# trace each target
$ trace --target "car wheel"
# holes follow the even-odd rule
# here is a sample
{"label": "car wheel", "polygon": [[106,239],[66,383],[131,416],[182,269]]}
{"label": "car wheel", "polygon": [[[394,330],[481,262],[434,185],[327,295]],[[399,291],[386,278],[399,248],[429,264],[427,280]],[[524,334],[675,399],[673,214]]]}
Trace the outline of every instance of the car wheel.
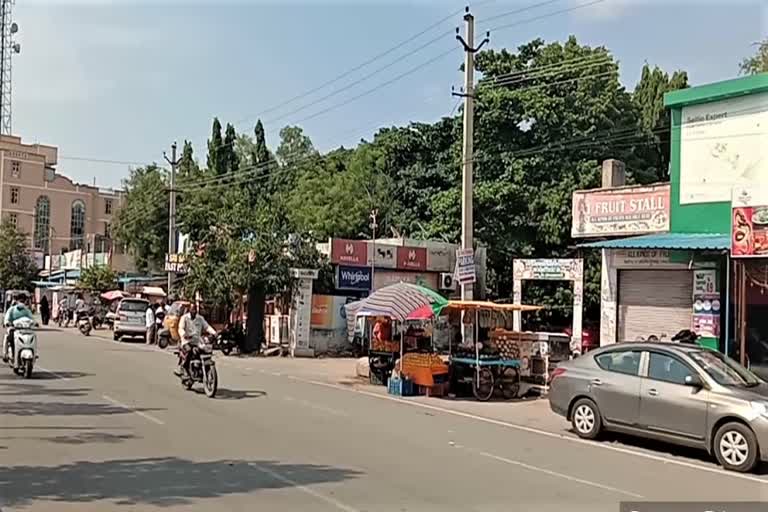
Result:
{"label": "car wheel", "polygon": [[121,337],[121,335],[119,333],[115,332],[113,332],[113,340],[116,341],[120,341]]}
{"label": "car wheel", "polygon": [[717,431],[714,442],[714,451],[719,464],[726,469],[739,472],[749,472],[753,470],[758,462],[758,456],[759,450],[756,437],[750,429],[741,423],[733,422],[724,425]]}
{"label": "car wheel", "polygon": [[579,437],[586,439],[596,439],[602,430],[602,420],[598,409],[596,405],[592,400],[586,399],[580,399],[574,404],[571,416],[572,426]]}

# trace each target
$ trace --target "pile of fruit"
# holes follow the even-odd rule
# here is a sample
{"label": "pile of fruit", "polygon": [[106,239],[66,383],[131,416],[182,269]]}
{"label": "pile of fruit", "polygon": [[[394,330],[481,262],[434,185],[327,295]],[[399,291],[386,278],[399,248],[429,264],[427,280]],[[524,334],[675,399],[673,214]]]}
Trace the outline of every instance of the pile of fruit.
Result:
{"label": "pile of fruit", "polygon": [[427,353],[411,353],[403,355],[404,361],[403,366],[405,369],[410,368],[428,368],[433,372],[439,372],[446,371],[447,367],[439,355]]}
{"label": "pile of fruit", "polygon": [[372,341],[371,350],[378,352],[390,352],[394,353],[400,351],[400,343],[395,341],[375,340]]}

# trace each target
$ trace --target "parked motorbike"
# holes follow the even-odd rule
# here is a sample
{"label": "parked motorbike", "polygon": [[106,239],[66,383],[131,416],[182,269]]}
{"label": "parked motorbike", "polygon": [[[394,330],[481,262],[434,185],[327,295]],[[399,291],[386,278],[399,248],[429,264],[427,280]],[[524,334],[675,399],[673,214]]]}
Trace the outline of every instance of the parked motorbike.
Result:
{"label": "parked motorbike", "polygon": [[233,350],[242,348],[245,336],[243,329],[238,325],[233,326],[229,326],[220,332],[216,339],[214,348],[218,348],[223,354],[228,356]]}
{"label": "parked motorbike", "polygon": [[32,376],[35,360],[39,358],[37,347],[37,336],[33,329],[37,326],[36,322],[29,318],[21,318],[13,321],[13,338],[7,345],[7,349],[6,358],[11,369],[18,375],[22,375],[28,379]]}
{"label": "parked motorbike", "polygon": [[84,311],[78,311],[76,315],[76,325],[79,331],[85,336],[89,336],[93,327],[93,324],[91,312],[83,310]]}
{"label": "parked motorbike", "polygon": [[217,391],[218,384],[218,380],[212,347],[210,344],[203,344],[192,349],[191,360],[189,366],[189,376],[185,376],[181,370],[182,357],[181,349],[174,351],[178,358],[179,368],[178,375],[184,388],[190,391],[195,383],[202,383],[205,394],[210,398],[214,398]]}

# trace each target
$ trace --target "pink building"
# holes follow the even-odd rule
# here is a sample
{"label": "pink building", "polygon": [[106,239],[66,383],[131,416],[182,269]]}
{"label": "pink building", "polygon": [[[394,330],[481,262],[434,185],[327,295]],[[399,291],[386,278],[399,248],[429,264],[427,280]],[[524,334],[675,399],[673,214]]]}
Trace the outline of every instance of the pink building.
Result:
{"label": "pink building", "polygon": [[1,135],[0,140],[0,215],[13,221],[20,230],[29,234],[32,248],[41,264],[43,255],[49,252],[56,254],[73,249],[83,249],[87,251],[103,252],[108,250],[111,224],[121,200],[120,192],[75,183],[56,172],[57,148],[52,146],[22,143],[20,137]]}

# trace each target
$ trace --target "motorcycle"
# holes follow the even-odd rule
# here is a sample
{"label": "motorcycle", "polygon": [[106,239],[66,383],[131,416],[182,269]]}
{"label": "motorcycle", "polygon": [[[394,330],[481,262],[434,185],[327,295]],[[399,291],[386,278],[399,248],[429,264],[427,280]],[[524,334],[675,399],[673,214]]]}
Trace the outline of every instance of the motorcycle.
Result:
{"label": "motorcycle", "polygon": [[216,338],[214,348],[218,348],[224,355],[228,356],[233,350],[238,349],[243,345],[245,334],[240,326],[229,326],[222,331]]}
{"label": "motorcycle", "polygon": [[177,356],[179,363],[179,370],[177,374],[181,381],[182,386],[190,391],[195,383],[202,383],[205,394],[210,398],[214,398],[216,394],[218,385],[218,378],[215,363],[213,359],[213,351],[210,343],[204,343],[192,349],[191,359],[189,365],[189,375],[185,376],[181,370],[181,365],[183,358],[180,348],[174,352]]}
{"label": "motorcycle", "polygon": [[76,315],[76,325],[79,331],[85,336],[89,336],[93,327],[93,323],[91,313],[88,311],[78,311]]}
{"label": "motorcycle", "polygon": [[37,326],[36,322],[29,318],[21,318],[13,321],[13,339],[8,341],[5,358],[12,369],[17,375],[22,375],[28,379],[32,376],[35,360],[39,358],[37,347],[37,336],[33,329]]}

